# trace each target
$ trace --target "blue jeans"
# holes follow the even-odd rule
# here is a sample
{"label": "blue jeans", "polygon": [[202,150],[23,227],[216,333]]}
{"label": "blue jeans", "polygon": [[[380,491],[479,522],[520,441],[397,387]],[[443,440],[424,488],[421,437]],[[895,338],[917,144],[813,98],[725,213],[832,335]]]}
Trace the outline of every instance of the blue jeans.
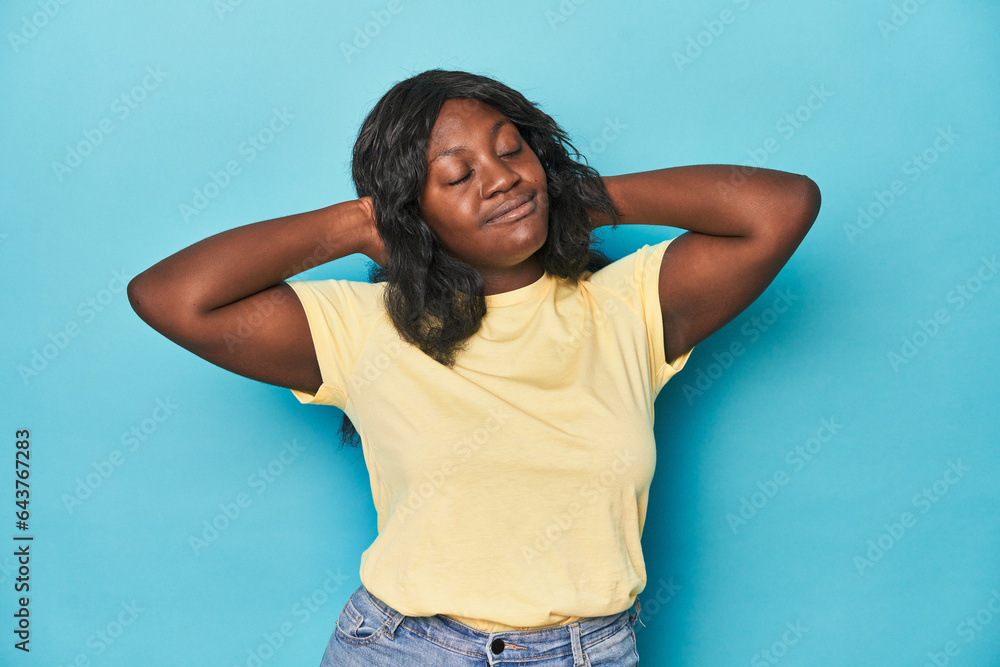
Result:
{"label": "blue jeans", "polygon": [[486,633],[443,615],[415,617],[403,615],[372,594],[362,584],[352,594],[343,608],[322,660],[320,667],[480,667],[496,665],[543,667],[634,667],[639,661],[633,627],[640,608],[638,597],[634,607],[612,615],[586,618],[569,624],[536,630]]}

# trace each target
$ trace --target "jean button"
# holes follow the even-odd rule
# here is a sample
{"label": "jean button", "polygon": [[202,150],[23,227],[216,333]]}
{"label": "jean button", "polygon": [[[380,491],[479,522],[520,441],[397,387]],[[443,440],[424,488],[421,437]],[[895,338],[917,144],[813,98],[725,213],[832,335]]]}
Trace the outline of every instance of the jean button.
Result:
{"label": "jean button", "polygon": [[502,639],[496,638],[491,644],[491,650],[495,655],[500,653],[505,649],[505,645]]}

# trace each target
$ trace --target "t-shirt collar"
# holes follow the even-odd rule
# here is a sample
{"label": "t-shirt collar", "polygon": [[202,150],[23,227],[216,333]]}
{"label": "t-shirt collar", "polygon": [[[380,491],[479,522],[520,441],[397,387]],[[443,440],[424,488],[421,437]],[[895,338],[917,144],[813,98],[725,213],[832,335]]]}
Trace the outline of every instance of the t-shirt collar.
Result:
{"label": "t-shirt collar", "polygon": [[488,308],[520,304],[536,298],[546,291],[554,278],[546,270],[541,277],[532,283],[520,288],[495,294],[485,296],[486,302]]}

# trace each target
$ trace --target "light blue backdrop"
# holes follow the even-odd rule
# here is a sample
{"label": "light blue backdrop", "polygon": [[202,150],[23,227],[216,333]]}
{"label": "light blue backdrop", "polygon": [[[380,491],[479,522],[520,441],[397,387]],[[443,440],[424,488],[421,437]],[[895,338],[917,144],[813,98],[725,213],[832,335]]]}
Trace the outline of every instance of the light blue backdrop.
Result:
{"label": "light blue backdrop", "polygon": [[[745,0],[670,2],[359,2],[225,0],[166,4],[13,0],[0,4],[0,140],[0,275],[3,281],[2,506],[2,665],[315,665],[358,576],[359,556],[375,536],[375,516],[360,450],[337,450],[338,410],[299,405],[290,392],[230,374],[181,349],[142,323],[128,306],[123,282],[173,252],[220,230],[351,199],[349,152],[363,116],[392,83],[430,67],[462,69],[498,77],[555,116],[599,172],[613,174],[695,163],[750,164],[807,174],[822,187],[823,211],[799,250],[760,300],[701,346],[656,401],[658,458],[643,541],[648,573],[638,638],[643,665],[996,665],[1000,659],[1000,449],[998,439],[1000,280],[997,276],[1000,76],[1000,10],[992,0],[850,0],[833,3]],[[18,534],[35,536],[30,548],[30,654],[14,650]],[[15,429],[30,429],[30,528],[15,529]],[[606,251],[616,257],[679,232],[643,226],[607,234]],[[364,279],[364,263],[348,257],[301,275]]]}

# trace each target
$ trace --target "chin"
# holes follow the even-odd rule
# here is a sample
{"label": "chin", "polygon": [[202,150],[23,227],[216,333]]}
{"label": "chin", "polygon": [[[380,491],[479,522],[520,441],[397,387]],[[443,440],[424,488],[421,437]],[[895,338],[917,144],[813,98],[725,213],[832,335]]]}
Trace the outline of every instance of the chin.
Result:
{"label": "chin", "polygon": [[525,240],[524,245],[531,251],[531,255],[535,254],[543,247],[547,240],[548,236],[548,229],[547,224],[543,225],[533,226],[530,235]]}

